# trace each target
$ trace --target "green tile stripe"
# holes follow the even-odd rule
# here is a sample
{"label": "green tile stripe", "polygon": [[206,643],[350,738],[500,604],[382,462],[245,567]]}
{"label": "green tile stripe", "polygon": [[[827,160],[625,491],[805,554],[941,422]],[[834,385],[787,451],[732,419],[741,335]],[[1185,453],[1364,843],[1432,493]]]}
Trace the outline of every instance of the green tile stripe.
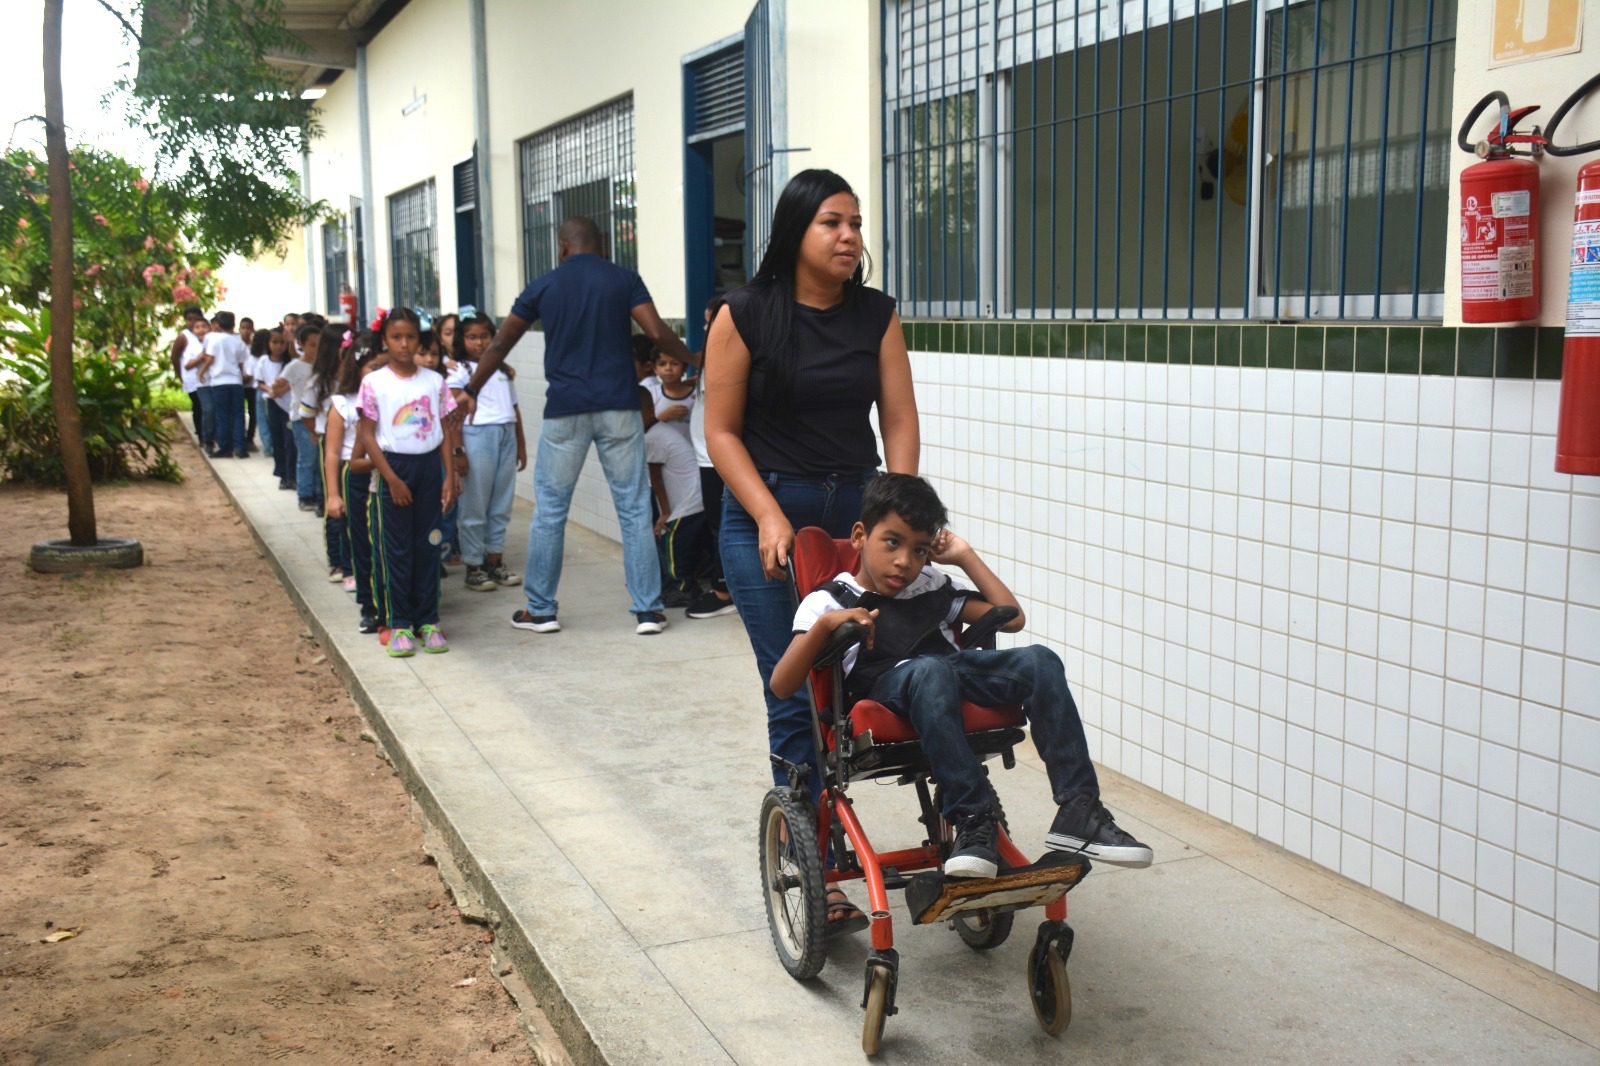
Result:
{"label": "green tile stripe", "polygon": [[1513,379],[1560,379],[1564,330],[1558,327],[1447,327],[1431,325],[1286,325],[1250,322],[1022,322],[910,320],[903,323],[907,346],[911,351],[1245,367]]}

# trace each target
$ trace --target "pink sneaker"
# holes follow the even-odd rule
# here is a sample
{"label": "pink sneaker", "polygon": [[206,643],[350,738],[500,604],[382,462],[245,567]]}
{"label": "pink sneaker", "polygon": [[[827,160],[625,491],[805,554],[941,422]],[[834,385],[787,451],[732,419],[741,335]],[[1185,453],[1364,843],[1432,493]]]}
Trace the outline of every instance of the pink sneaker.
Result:
{"label": "pink sneaker", "polygon": [[393,657],[409,657],[415,654],[417,646],[416,637],[410,629],[404,628],[397,628],[392,631],[388,644],[388,656]]}
{"label": "pink sneaker", "polygon": [[347,576],[343,578],[342,586],[345,593],[354,593],[356,590],[356,580],[354,576]]}
{"label": "pink sneaker", "polygon": [[427,624],[420,627],[421,648],[424,653],[431,654],[437,654],[449,652],[449,645],[441,629],[437,625]]}

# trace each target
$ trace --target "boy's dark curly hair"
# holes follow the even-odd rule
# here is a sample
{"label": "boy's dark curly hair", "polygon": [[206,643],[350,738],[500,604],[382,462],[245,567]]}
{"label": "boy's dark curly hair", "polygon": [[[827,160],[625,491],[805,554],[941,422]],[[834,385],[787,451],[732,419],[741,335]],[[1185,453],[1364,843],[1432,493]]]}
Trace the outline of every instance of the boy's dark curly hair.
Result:
{"label": "boy's dark curly hair", "polygon": [[930,483],[919,476],[886,472],[874,478],[864,490],[860,522],[869,533],[876,524],[892,513],[897,514],[914,530],[934,535],[946,526],[948,519],[947,510]]}

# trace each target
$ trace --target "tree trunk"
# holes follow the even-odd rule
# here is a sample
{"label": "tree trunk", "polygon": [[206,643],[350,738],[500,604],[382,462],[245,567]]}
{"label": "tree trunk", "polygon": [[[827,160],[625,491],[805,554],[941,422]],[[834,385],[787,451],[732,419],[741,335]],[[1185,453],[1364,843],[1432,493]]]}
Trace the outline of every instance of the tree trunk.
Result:
{"label": "tree trunk", "polygon": [[72,248],[72,199],[69,161],[64,123],[61,73],[63,0],[45,0],[43,29],[43,59],[51,236],[51,329],[49,347],[53,407],[66,484],[69,534],[72,545],[91,546],[98,542],[91,479],[83,437],[73,371],[74,306]]}

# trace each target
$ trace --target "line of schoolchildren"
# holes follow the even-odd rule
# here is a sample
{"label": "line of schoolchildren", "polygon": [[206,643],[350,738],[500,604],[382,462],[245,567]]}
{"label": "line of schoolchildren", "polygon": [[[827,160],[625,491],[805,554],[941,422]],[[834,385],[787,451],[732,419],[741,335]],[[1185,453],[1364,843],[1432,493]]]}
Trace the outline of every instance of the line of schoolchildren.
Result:
{"label": "line of schoolchildren", "polygon": [[381,311],[365,334],[312,313],[286,316],[281,326],[235,335],[233,315],[223,311],[208,322],[198,307],[185,310],[187,327],[173,345],[173,361],[194,406],[196,436],[213,459],[249,456],[258,427],[264,455],[270,456],[280,489],[297,491],[300,508],[323,518],[329,578],[358,600],[361,633],[376,633],[392,658],[449,651],[439,620],[440,587],[447,563],[466,563],[465,587],[476,592],[522,583],[505,565],[504,552],[517,472],[526,464],[526,446],[511,375],[498,372],[479,396],[477,412],[459,431],[447,428],[445,418],[495,332],[490,317],[469,307],[433,325],[408,307]]}
{"label": "line of schoolchildren", "polygon": [[[634,354],[641,392],[641,412],[645,425],[646,456],[652,489],[656,539],[662,575],[663,606],[684,608],[688,619],[706,619],[733,613],[736,609],[723,579],[717,543],[724,486],[707,453],[704,429],[703,374],[687,381],[685,363],[653,347],[648,337],[636,336]],[[708,324],[718,304],[715,300],[706,312]]]}

